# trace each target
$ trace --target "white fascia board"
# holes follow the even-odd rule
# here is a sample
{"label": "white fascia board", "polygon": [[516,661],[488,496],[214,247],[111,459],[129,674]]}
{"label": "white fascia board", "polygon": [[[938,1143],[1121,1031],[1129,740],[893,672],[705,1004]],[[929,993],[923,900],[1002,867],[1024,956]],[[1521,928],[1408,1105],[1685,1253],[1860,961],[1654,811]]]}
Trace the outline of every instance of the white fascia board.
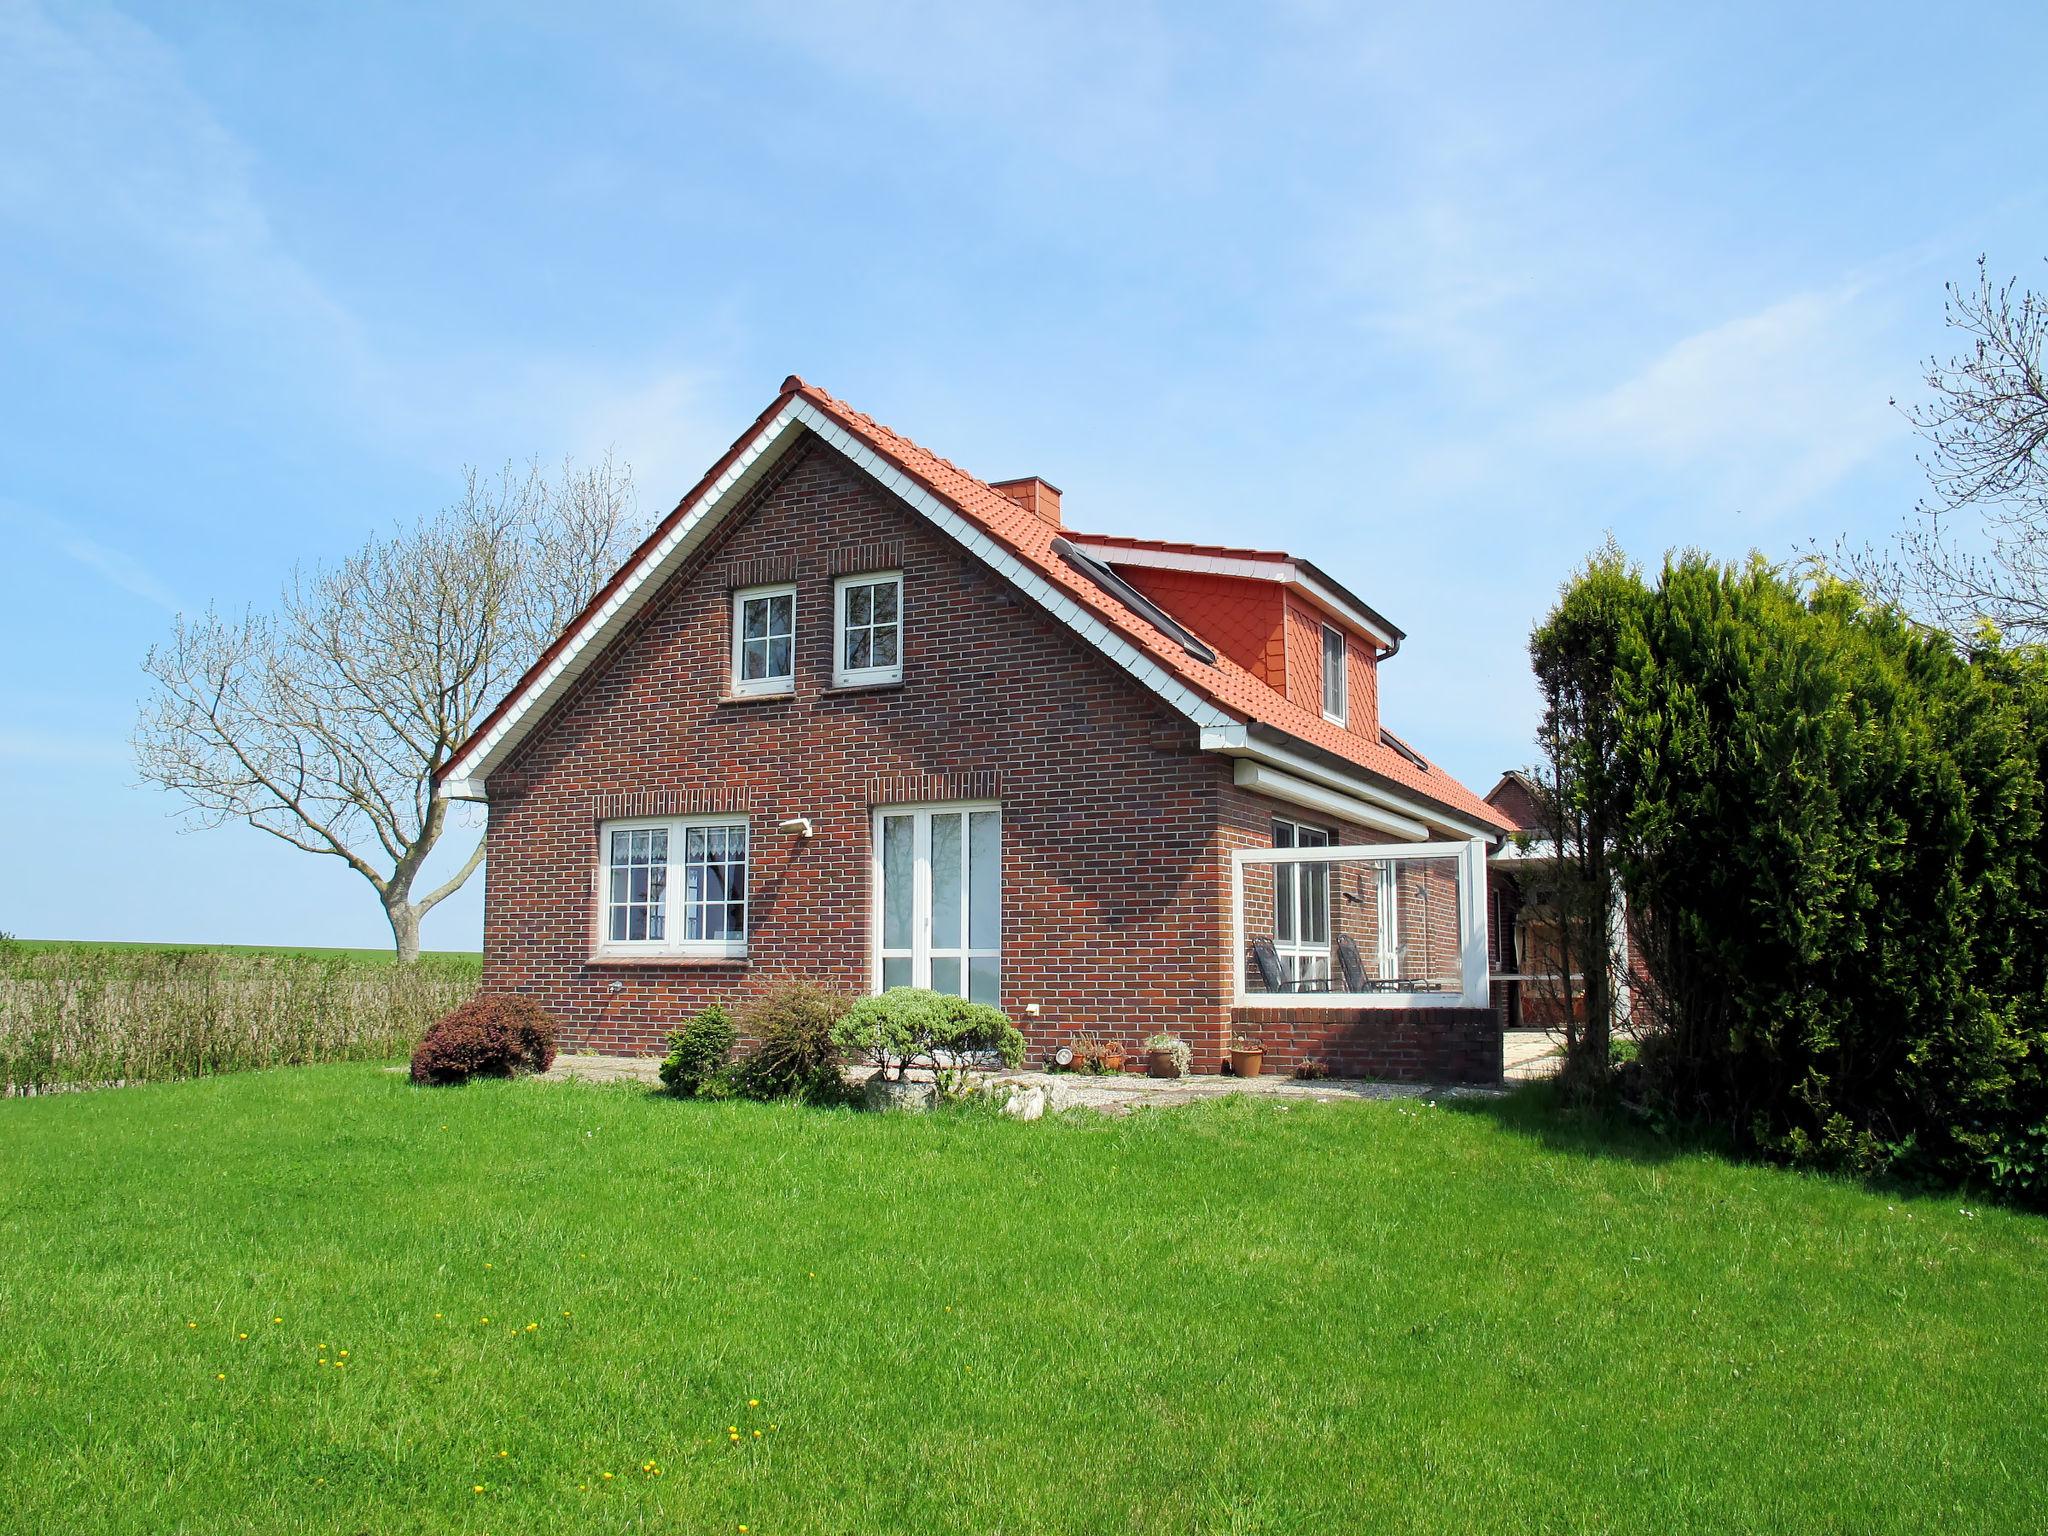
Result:
{"label": "white fascia board", "polygon": [[788,429],[798,424],[822,439],[953,539],[977,555],[1072,630],[1205,732],[1232,724],[1235,718],[1203,697],[1007,549],[805,399],[796,396],[779,412],[657,545],[647,551],[610,600],[587,617],[548,668],[532,680],[491,732],[450,769],[437,793],[446,798],[483,799],[486,777],[518,743],[521,723],[544,712],[602,651],[605,634],[635,614],[714,526],[721,508],[737,500],[733,493],[751,485],[795,439]]}
{"label": "white fascia board", "polygon": [[1238,787],[1347,821],[1367,826],[1411,842],[1426,842],[1430,836],[1429,828],[1421,822],[1372,805],[1359,798],[1322,787],[1247,758],[1237,758],[1233,765],[1233,781]]}
{"label": "white fascia board", "polygon": [[1236,758],[1248,758],[1264,762],[1292,774],[1421,822],[1428,828],[1445,831],[1463,839],[1479,839],[1492,846],[1503,838],[1498,830],[1461,818],[1434,805],[1391,791],[1360,776],[1337,770],[1285,747],[1253,737],[1245,724],[1202,731],[1201,749]]}
{"label": "white fascia board", "polygon": [[1111,566],[1121,564],[1274,582],[1281,585],[1298,587],[1323,607],[1365,633],[1390,650],[1398,644],[1396,638],[1377,620],[1306,572],[1293,560],[1266,561],[1229,556],[1137,549],[1115,544],[1094,544],[1075,539],[1076,549]]}
{"label": "white fascia board", "polygon": [[[586,616],[548,668],[531,680],[496,726],[449,770],[440,793],[454,799],[450,786],[459,779],[477,790],[522,736],[520,725],[559,697],[603,648],[597,642],[608,631],[631,617],[659,589],[661,578],[702,541],[715,511],[729,500],[736,487],[751,484],[788,445],[787,429],[798,418],[794,399],[766,425],[669,533],[645,553],[606,605]],[[768,451],[781,443],[773,457]],[[480,793],[461,798],[484,798]]]}

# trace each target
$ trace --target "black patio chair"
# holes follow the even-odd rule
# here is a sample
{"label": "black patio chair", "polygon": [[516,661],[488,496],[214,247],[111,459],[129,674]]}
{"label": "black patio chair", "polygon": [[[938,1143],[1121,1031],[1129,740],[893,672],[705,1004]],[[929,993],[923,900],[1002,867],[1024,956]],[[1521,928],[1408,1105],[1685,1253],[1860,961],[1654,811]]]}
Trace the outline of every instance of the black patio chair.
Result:
{"label": "black patio chair", "polygon": [[1307,993],[1329,991],[1329,981],[1319,978],[1288,978],[1271,938],[1261,937],[1254,940],[1251,946],[1252,956],[1268,992],[1289,993]]}
{"label": "black patio chair", "polygon": [[1336,947],[1337,958],[1348,992],[1365,992],[1371,989],[1371,980],[1367,975],[1358,947],[1353,937],[1347,934],[1338,936]]}

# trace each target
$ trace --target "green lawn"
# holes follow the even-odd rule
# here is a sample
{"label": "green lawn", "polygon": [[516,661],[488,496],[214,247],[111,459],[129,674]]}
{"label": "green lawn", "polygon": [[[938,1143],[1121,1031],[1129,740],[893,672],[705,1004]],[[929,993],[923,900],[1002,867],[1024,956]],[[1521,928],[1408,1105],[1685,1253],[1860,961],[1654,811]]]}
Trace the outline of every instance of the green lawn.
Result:
{"label": "green lawn", "polygon": [[315,1067],[0,1104],[0,1522],[20,1531],[752,1531],[2009,1531],[2040,1528],[2048,1466],[2048,1220],[1576,1138],[1536,1096],[1482,1105],[1244,1103],[1037,1124],[665,1102],[636,1089],[513,1082],[421,1091],[372,1066]]}

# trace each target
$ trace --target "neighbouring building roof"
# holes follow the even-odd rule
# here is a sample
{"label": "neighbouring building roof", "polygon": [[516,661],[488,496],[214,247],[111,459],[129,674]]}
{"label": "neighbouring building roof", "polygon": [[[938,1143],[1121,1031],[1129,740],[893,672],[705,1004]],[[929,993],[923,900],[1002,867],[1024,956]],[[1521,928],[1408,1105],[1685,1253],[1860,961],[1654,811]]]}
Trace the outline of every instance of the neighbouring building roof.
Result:
{"label": "neighbouring building roof", "polygon": [[1229,751],[1244,746],[1244,733],[1275,734],[1362,771],[1366,781],[1383,783],[1495,833],[1514,830],[1510,820],[1428,760],[1335,726],[1205,645],[1190,646],[1184,627],[1105,581],[1096,545],[1187,551],[1297,566],[1376,620],[1390,652],[1401,633],[1312,568],[1284,555],[1111,539],[1065,532],[1058,523],[802,379],[792,375],[765,411],[666,518],[436,776],[447,786],[480,780],[509,753],[625,621],[647,601],[729,507],[806,431],[825,440],[983,559],[1179,710]]}

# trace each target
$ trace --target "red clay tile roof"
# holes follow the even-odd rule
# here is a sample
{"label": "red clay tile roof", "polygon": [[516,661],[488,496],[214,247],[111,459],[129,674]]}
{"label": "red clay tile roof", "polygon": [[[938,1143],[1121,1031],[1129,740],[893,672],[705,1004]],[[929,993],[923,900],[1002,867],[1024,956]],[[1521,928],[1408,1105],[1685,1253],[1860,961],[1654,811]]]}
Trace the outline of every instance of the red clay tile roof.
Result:
{"label": "red clay tile roof", "polygon": [[1063,532],[963,470],[825,392],[793,376],[787,384],[988,533],[1205,697],[1245,721],[1265,724],[1367,769],[1371,774],[1487,826],[1512,831],[1512,824],[1479,796],[1435,766],[1420,767],[1390,747],[1340,728],[1283,696],[1225,655],[1207,663],[1190,654],[1172,634],[1160,629],[1080,573],[1052,548]]}
{"label": "red clay tile roof", "polygon": [[[1362,767],[1372,775],[1484,825],[1508,832],[1514,827],[1481,798],[1434,766],[1420,767],[1384,744],[1344,731],[1284,697],[1226,656],[1207,663],[1190,654],[1177,637],[1159,628],[1078,571],[1053,549],[1054,539],[1070,536],[981,480],[792,374],[776,398],[667,516],[435,775],[446,778],[508,717],[589,620],[623,587],[629,576],[794,396],[803,398],[953,508],[1203,697],[1245,722],[1265,725]],[[1252,552],[1255,558],[1288,559]]]}

